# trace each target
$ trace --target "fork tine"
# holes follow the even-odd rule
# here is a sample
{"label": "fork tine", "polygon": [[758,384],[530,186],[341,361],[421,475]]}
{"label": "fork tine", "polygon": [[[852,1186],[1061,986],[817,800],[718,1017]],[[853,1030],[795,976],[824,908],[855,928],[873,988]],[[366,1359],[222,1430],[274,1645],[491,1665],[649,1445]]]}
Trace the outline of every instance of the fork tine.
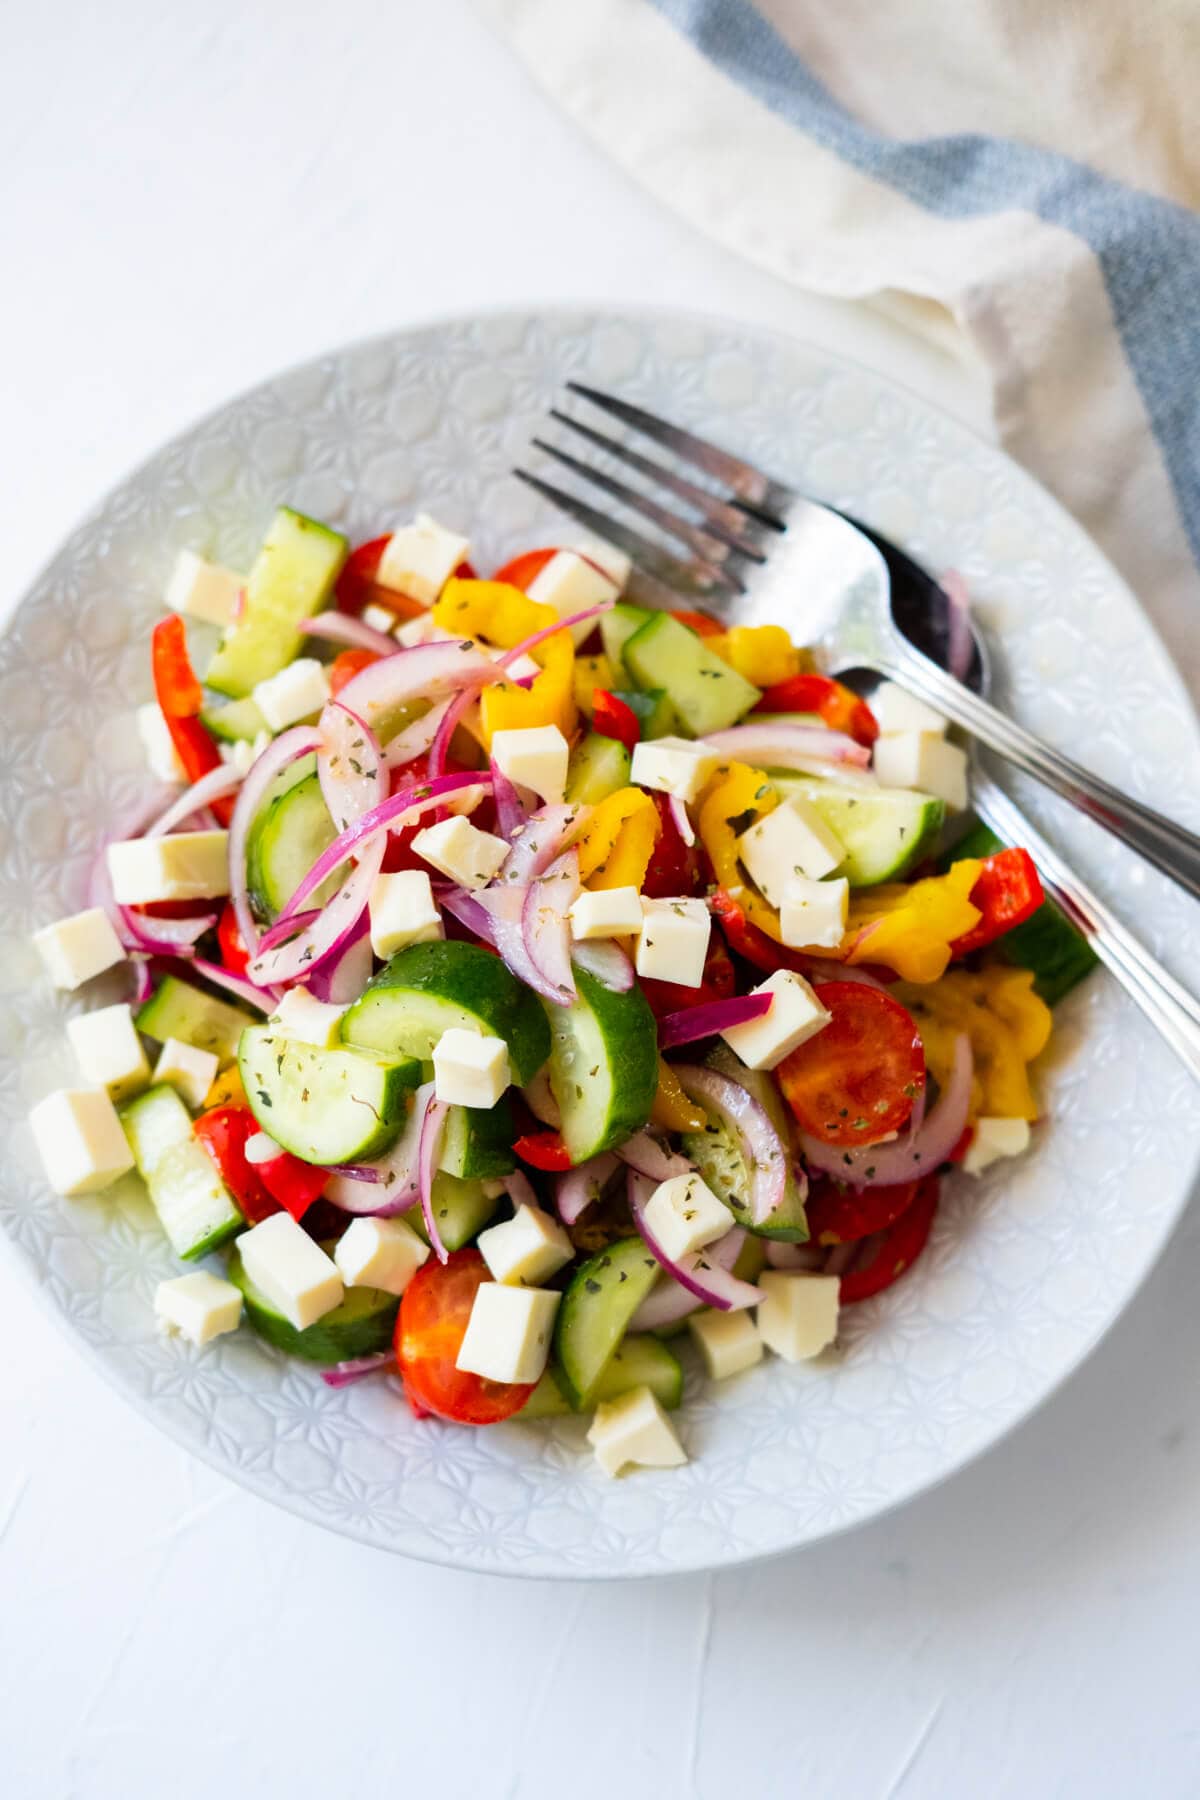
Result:
{"label": "fork tine", "polygon": [[727,503],[687,478],[594,429],[556,408],[551,408],[551,417],[598,448],[674,494],[701,514],[709,533],[756,562],[765,561],[765,550],[749,533],[767,529],[739,507]]}
{"label": "fork tine", "polygon": [[532,439],[534,446],[585,480],[598,487],[620,503],[642,514],[663,531],[688,547],[704,573],[715,585],[732,594],[745,592],[745,583],[737,572],[725,563],[732,553],[729,548],[667,507],[540,438]]}
{"label": "fork tine", "polygon": [[720,447],[631,403],[576,381],[567,381],[568,389],[637,430],[713,477],[726,483],[739,502],[758,513],[770,523],[782,528],[787,507],[796,497],[794,492],[751,464],[735,457]]}

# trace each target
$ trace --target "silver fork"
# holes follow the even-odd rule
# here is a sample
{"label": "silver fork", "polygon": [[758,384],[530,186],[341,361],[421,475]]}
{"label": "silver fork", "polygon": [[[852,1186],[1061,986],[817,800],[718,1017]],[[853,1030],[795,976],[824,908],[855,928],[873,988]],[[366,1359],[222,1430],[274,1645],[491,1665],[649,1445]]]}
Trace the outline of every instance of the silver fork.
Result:
{"label": "silver fork", "polygon": [[901,684],[1017,767],[1041,781],[1200,898],[1200,838],[1104,781],[1015,723],[923,655],[900,633],[892,617],[889,571],[877,547],[847,519],[692,433],[618,398],[571,381],[570,390],[653,440],[725,488],[722,494],[700,484],[556,409],[551,416],[699,517],[695,518],[538,437],[536,447],[678,542],[686,554],[674,555],[634,528],[525,469],[514,472],[553,504],[634,558],[645,597],[668,604],[681,593],[700,598],[732,623],[791,622],[813,650],[819,666],[831,674],[862,667]]}

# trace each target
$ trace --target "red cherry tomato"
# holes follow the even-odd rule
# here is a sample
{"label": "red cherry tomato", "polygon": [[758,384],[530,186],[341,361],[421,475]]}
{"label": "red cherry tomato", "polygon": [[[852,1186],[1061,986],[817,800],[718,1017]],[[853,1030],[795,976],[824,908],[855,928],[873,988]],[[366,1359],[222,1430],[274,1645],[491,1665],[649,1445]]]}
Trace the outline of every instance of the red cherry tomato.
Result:
{"label": "red cherry tomato", "polygon": [[871,746],[879,735],[879,726],[868,704],[852,690],[836,680],[816,674],[806,673],[791,677],[766,689],[753,710],[758,713],[801,712],[816,713],[832,728],[846,733],[862,745]]}
{"label": "red cherry tomato", "polygon": [[227,901],[222,910],[218,926],[218,940],[221,962],[229,972],[244,976],[248,965],[249,956],[241,936],[232,902]]}
{"label": "red cherry tomato", "polygon": [[847,980],[817,984],[815,993],[832,1015],[830,1023],[782,1061],[776,1072],[782,1091],[802,1129],[830,1145],[869,1145],[900,1129],[908,1120],[926,1078],[924,1052],[916,1024],[902,1004],[880,989]]}
{"label": "red cherry tomato", "polygon": [[492,579],[519,588],[523,593],[557,552],[552,548],[540,548],[520,553],[497,569]]}
{"label": "red cherry tomato", "polygon": [[759,928],[747,920],[744,908],[724,888],[717,888],[710,897],[711,911],[719,923],[730,949],[755,967],[769,974],[784,967],[805,976],[811,970],[811,961],[772,939]]}
{"label": "red cherry tomato", "polygon": [[702,637],[723,636],[726,629],[716,618],[702,611],[687,609],[673,609],[671,616]]}
{"label": "red cherry tomato", "polygon": [[351,648],[339,653],[330,667],[329,680],[331,694],[335,696],[364,669],[381,659],[376,652],[363,648]]}
{"label": "red cherry tomato", "polygon": [[530,1133],[517,1138],[513,1146],[515,1153],[530,1166],[542,1171],[561,1172],[572,1167],[570,1155],[559,1132],[551,1129]]}
{"label": "red cherry tomato", "polygon": [[245,1159],[245,1145],[260,1129],[248,1107],[229,1104],[205,1112],[194,1122],[193,1131],[215,1163],[220,1175],[247,1221],[254,1224],[279,1211],[281,1207],[265,1188],[256,1169]]}
{"label": "red cherry tomato", "polygon": [[884,1291],[912,1267],[927,1243],[938,1206],[939,1184],[936,1176],[928,1176],[919,1183],[916,1197],[897,1220],[885,1230],[866,1240],[850,1268],[840,1276],[840,1300],[843,1306],[864,1300]]}
{"label": "red cherry tomato", "polygon": [[833,1181],[825,1181],[813,1187],[807,1202],[806,1211],[812,1241],[825,1245],[835,1245],[860,1240],[886,1229],[905,1213],[917,1194],[919,1182],[912,1182],[857,1191]]}
{"label": "red cherry tomato", "polygon": [[504,1384],[458,1370],[455,1366],[478,1288],[491,1278],[483,1258],[476,1249],[455,1251],[444,1264],[430,1258],[411,1280],[402,1298],[396,1325],[395,1344],[397,1360],[407,1394],[414,1405],[443,1418],[465,1424],[486,1425],[512,1417],[533,1392],[533,1384]]}
{"label": "red cherry tomato", "polygon": [[647,897],[661,897],[693,895],[699,886],[699,860],[695,847],[686,845],[675,824],[667,794],[655,791],[650,793],[659,814],[660,834],[652,852],[641,890]]}

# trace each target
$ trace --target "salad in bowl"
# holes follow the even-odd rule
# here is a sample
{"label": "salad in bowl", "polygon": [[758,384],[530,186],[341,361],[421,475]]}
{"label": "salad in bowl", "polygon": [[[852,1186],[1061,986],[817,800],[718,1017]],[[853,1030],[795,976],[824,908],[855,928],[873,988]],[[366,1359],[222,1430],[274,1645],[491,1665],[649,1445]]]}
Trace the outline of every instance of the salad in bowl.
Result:
{"label": "salad in bowl", "polygon": [[136,1168],[183,1273],[159,1285],[154,1307],[162,1329],[198,1346],[240,1328],[315,1366],[331,1385],[396,1376],[414,1413],[476,1427],[585,1412],[597,1464],[608,1474],[687,1460],[677,1423],[686,1355],[724,1382],[771,1354],[793,1363],[818,1358],[836,1341],[840,1312],[904,1278],[927,1243],[947,1170],[971,1176],[1028,1148],[1037,1107],[1031,1067],[1051,1035],[1051,1006],[1089,970],[1087,946],[1044,898],[1031,857],[970,824],[966,757],[928,707],[886,682],[868,699],[821,674],[779,626],[726,628],[701,612],[648,609],[623,599],[629,565],[605,544],[533,549],[482,579],[465,538],[426,517],[353,549],[337,531],[283,507],[244,575],[183,552],[147,649],[156,697],[132,718],[163,794],[97,863],[88,908],[36,934],[50,980],[72,991],[117,964],[129,969],[131,998],[69,1020],[81,1083],[39,1101],[30,1120],[49,1184],[64,1197],[98,1192]]}

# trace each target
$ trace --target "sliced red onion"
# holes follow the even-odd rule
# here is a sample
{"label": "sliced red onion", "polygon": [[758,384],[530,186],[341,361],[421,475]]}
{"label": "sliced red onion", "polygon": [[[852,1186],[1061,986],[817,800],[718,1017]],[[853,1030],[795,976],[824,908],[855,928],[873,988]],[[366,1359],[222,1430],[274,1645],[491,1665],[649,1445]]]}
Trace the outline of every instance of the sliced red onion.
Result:
{"label": "sliced red onion", "polygon": [[908,1182],[936,1170],[945,1162],[960,1138],[967,1121],[973,1074],[973,1058],[969,1039],[964,1033],[956,1039],[951,1076],[934,1106],[922,1120],[914,1106],[914,1122],[902,1138],[885,1144],[855,1148],[828,1145],[807,1134],[800,1135],[803,1154],[810,1166],[836,1177],[839,1181],[857,1187],[889,1186]]}
{"label": "sliced red onion", "polygon": [[134,1001],[139,1007],[147,1002],[154,990],[154,982],[150,962],[144,957],[135,955],[132,959],[135,981]]}
{"label": "sliced red onion", "polygon": [[555,1204],[560,1218],[565,1225],[574,1224],[588,1206],[600,1197],[606,1185],[621,1165],[617,1157],[608,1151],[562,1173],[556,1181]]}
{"label": "sliced red onion", "polygon": [[503,670],[540,643],[575,626],[592,620],[611,610],[616,604],[619,596],[615,594],[612,598],[600,602],[589,608],[561,618],[553,624],[540,629],[508,650],[496,660],[496,667]]}
{"label": "sliced red onion", "polygon": [[438,777],[444,772],[454,734],[469,709],[475,702],[484,683],[480,680],[475,680],[460,689],[451,700],[441,718],[429,751],[428,770],[431,777]]}
{"label": "sliced red onion", "polygon": [[393,637],[366,624],[362,620],[332,609],[299,622],[299,630],[309,636],[376,652],[383,658],[398,653],[401,647]]}
{"label": "sliced red onion", "polygon": [[197,958],[190,964],[193,970],[215,985],[220,986],[248,1005],[268,1015],[272,1013],[278,1004],[280,996],[269,987],[260,987],[245,977],[233,973],[221,965],[202,958]]}
{"label": "sliced red onion", "polygon": [[423,1217],[430,1244],[439,1261],[446,1263],[450,1255],[440,1236],[433,1204],[433,1183],[438,1167],[449,1109],[448,1103],[433,1098],[426,1108],[421,1127],[418,1152],[419,1191]]}
{"label": "sliced red onion", "polygon": [[570,850],[554,861],[545,872],[530,883],[526,891],[522,911],[522,933],[527,954],[546,982],[555,990],[560,1004],[571,1004],[577,993],[571,961],[572,944],[569,908],[581,891],[578,853]]}
{"label": "sliced red onion", "polygon": [[217,924],[217,914],[211,913],[178,919],[158,918],[138,913],[131,907],[119,906],[119,911],[124,931],[122,935],[137,948],[151,954],[192,956],[194,943]]}
{"label": "sliced red onion", "polygon": [[474,897],[490,918],[491,942],[509,969],[517,978],[544,998],[555,1004],[562,1004],[560,990],[544,976],[530,955],[524,932],[523,917],[528,888],[523,886],[485,888]]}
{"label": "sliced red onion", "polygon": [[[633,1316],[629,1329],[635,1332],[657,1330],[677,1322],[699,1309],[702,1303],[691,1291],[664,1273]],[[732,1269],[748,1234],[742,1227],[735,1227],[719,1240],[706,1248],[704,1254],[709,1263],[724,1270]]]}
{"label": "sliced red onion", "polygon": [[387,839],[378,832],[358,848],[356,865],[341,887],[308,925],[286,943],[257,957],[248,967],[248,975],[256,982],[270,986],[319,975],[327,963],[338,962],[354,940],[359,923],[368,906],[370,893],[381,869]]}
{"label": "sliced red onion", "polygon": [[658,1035],[660,1048],[664,1050],[696,1041],[760,1018],[770,1010],[774,998],[769,992],[742,996],[736,996],[687,1008],[667,1016],[659,1022]]}
{"label": "sliced red onion", "polygon": [[326,1165],[331,1176],[344,1177],[352,1181],[375,1185],[380,1184],[381,1178],[379,1168],[370,1163],[354,1164]]}
{"label": "sliced red onion", "polygon": [[449,699],[438,702],[420,717],[412,721],[393,736],[386,745],[385,758],[389,768],[396,768],[425,753],[432,743],[443,720],[453,701]]}
{"label": "sliced red onion", "polygon": [[612,992],[627,992],[632,988],[634,980],[634,964],[624,950],[612,940],[596,939],[575,942],[572,949],[573,962],[580,968],[592,975]]}
{"label": "sliced red onion", "polygon": [[397,1366],[394,1352],[381,1351],[345,1361],[321,1371],[322,1380],[332,1388],[338,1389],[348,1386],[372,1374],[385,1372]]}
{"label": "sliced red onion", "polygon": [[693,1173],[694,1166],[687,1158],[669,1151],[647,1132],[643,1130],[634,1134],[616,1149],[615,1153],[628,1167],[657,1184],[677,1176]]}
{"label": "sliced red onion", "polygon": [[510,841],[525,823],[530,814],[530,808],[525,804],[517,787],[499,767],[494,758],[489,758],[489,764],[493,778],[493,799],[495,803],[498,835]]}
{"label": "sliced red onion", "polygon": [[378,733],[389,714],[415,700],[439,701],[467,686],[481,686],[498,678],[498,670],[489,657],[469,640],[436,641],[401,650],[362,671],[343,688],[338,698]]}
{"label": "sliced red onion", "polygon": [[259,944],[259,933],[249,905],[246,868],[246,844],[250,828],[268,789],[278,774],[300,756],[320,748],[320,734],[315,727],[297,726],[283,733],[264,750],[243,781],[230,823],[228,844],[230,895],[242,942],[252,957]]}
{"label": "sliced red onion", "polygon": [[492,886],[518,885],[523,887],[545,871],[565,849],[569,840],[581,827],[588,810],[580,806],[548,805],[541,808],[528,819],[512,842],[512,847]]}
{"label": "sliced red onion", "polygon": [[385,1155],[369,1165],[375,1176],[335,1174],[326,1187],[324,1197],[344,1211],[356,1216],[390,1217],[410,1210],[420,1199],[419,1168],[419,1147],[426,1114],[435,1094],[435,1084],[431,1081],[418,1088],[404,1129]]}
{"label": "sliced red onion", "polygon": [[436,888],[435,895],[439,905],[481,940],[495,948],[494,922],[488,911],[480,904],[476,895],[454,885]]}
{"label": "sliced red onion", "polygon": [[314,998],[329,1004],[346,1005],[357,999],[362,993],[373,972],[374,962],[369,933],[369,922],[366,915],[360,915],[359,921],[336,956],[328,956],[306,984]]}
{"label": "sliced red onion", "polygon": [[672,794],[668,800],[668,808],[676,830],[686,846],[690,847],[695,844],[696,836],[685,802]]}
{"label": "sliced red onion", "polygon": [[524,1172],[519,1169],[502,1178],[506,1192],[515,1209],[523,1206],[537,1209],[538,1205],[537,1196],[531,1182]]}
{"label": "sliced red onion", "polygon": [[760,721],[709,734],[701,741],[721,754],[745,760],[757,766],[770,766],[818,773],[827,772],[829,764],[844,764],[866,769],[870,762],[870,751],[846,734],[822,727],[787,724],[765,718]]}
{"label": "sliced red onion", "polygon": [[651,1181],[631,1169],[628,1175],[629,1204],[636,1228],[653,1255],[671,1278],[702,1303],[724,1311],[737,1310],[757,1305],[764,1297],[760,1289],[739,1279],[719,1263],[707,1249],[691,1253],[679,1259],[669,1257],[647,1222],[646,1211],[653,1188]]}
{"label": "sliced red onion", "polygon": [[752,1224],[763,1224],[785,1199],[789,1154],[765,1108],[738,1082],[713,1070],[695,1065],[677,1064],[672,1067],[686,1095],[714,1115],[739,1141],[750,1178],[749,1208]]}
{"label": "sliced red onion", "polygon": [[823,1272],[828,1256],[828,1249],[824,1245],[812,1243],[797,1244],[767,1239],[764,1243],[765,1254],[769,1265],[776,1269]]}
{"label": "sliced red onion", "polygon": [[263,929],[259,944],[259,954],[262,955],[284,943],[292,940],[299,932],[315,922],[319,917],[320,909],[316,908],[275,921]]}
{"label": "sliced red onion", "polygon": [[886,984],[863,968],[812,957],[808,970],[808,978],[811,984],[835,981],[846,981],[874,988],[880,991],[886,991]]}
{"label": "sliced red onion", "polygon": [[231,765],[223,763],[209,771],[175,800],[142,834],[147,837],[156,837],[165,834],[217,799],[229,794],[239,787],[243,779],[242,773]]}
{"label": "sliced red onion", "polygon": [[382,750],[373,730],[338,699],[333,699],[323,709],[318,726],[323,741],[317,755],[317,769],[323,798],[336,827],[343,832],[363,817],[386,796],[387,784]]}

